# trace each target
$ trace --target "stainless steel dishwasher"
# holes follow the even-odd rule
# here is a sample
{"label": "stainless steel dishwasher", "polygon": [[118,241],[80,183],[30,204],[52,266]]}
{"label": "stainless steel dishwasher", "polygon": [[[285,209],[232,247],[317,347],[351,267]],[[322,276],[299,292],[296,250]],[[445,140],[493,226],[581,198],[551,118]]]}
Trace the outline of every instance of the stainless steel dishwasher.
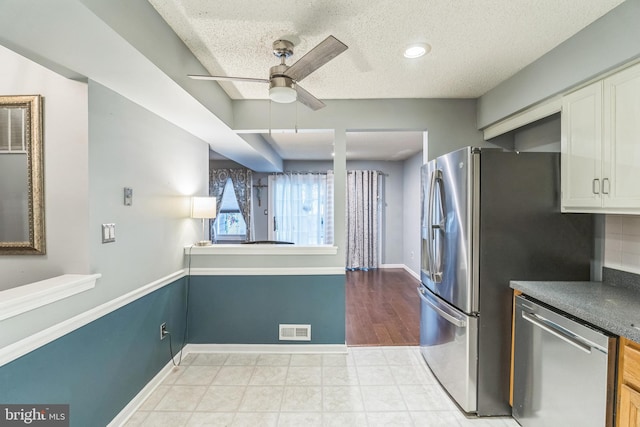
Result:
{"label": "stainless steel dishwasher", "polygon": [[613,425],[613,415],[616,350],[617,338],[522,296],[518,296],[516,300],[515,319],[513,417],[524,427],[590,426],[599,427]]}

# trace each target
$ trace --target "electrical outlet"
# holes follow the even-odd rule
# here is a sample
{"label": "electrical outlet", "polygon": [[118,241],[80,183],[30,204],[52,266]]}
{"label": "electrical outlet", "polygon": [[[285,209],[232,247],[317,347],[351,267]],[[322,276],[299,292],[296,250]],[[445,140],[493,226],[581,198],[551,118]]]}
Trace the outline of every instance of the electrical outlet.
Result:
{"label": "electrical outlet", "polygon": [[168,334],[167,328],[166,326],[166,322],[160,325],[160,339],[163,340]]}

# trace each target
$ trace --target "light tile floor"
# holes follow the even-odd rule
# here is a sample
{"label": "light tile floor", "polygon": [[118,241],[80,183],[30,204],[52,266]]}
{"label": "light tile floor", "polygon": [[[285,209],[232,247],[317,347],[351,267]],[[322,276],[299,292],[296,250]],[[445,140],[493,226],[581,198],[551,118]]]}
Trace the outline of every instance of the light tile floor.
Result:
{"label": "light tile floor", "polygon": [[417,347],[350,347],[347,354],[242,354],[192,353],[185,357],[181,366],[174,369],[128,421],[125,426],[305,426],[378,426],[519,427],[512,418],[466,418],[443,390],[426,366]]}

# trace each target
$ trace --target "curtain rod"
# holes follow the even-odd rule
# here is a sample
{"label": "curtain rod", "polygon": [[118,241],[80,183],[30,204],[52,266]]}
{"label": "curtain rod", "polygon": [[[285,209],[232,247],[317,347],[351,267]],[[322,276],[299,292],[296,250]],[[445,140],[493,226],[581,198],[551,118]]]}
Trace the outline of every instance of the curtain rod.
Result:
{"label": "curtain rod", "polygon": [[316,171],[285,171],[283,172],[275,172],[271,173],[271,175],[275,175],[294,174],[325,174],[328,172]]}
{"label": "curtain rod", "polygon": [[367,171],[374,171],[379,173],[377,174],[387,177],[389,176],[389,174],[379,170],[369,170],[359,169],[356,169],[352,170],[347,170],[347,173],[350,172],[358,170]]}
{"label": "curtain rod", "polygon": [[[314,171],[286,171],[282,172],[272,172],[271,175],[275,175],[294,174],[325,174],[328,172]],[[388,178],[389,174],[379,170],[374,170],[379,174],[384,176]],[[353,170],[347,170],[347,172],[351,172],[355,170]]]}

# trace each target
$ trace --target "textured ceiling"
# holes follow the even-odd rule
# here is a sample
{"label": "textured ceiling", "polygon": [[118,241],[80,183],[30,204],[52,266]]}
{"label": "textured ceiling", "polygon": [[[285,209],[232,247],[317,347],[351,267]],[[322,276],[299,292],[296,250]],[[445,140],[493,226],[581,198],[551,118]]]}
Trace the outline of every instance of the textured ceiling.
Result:
{"label": "textured ceiling", "polygon": [[[479,97],[618,5],[622,0],[276,0],[267,2],[260,0],[224,1],[220,0],[148,0],[212,75],[268,78],[269,68],[279,62],[272,54],[272,42],[282,37],[295,43],[294,54],[287,62],[289,66],[329,35],[333,35],[349,46],[348,50],[304,79],[300,85],[320,99],[443,98],[472,98]],[[347,139],[348,157],[354,159],[391,159],[393,155],[409,157],[421,148],[421,133],[415,133],[399,134],[394,139],[388,135],[363,133]],[[267,134],[265,138],[284,159],[328,159],[332,150],[332,134],[304,133]],[[265,83],[218,82],[232,99],[267,99],[268,87]],[[431,44],[431,52],[422,58],[410,60],[403,57],[403,50],[407,45],[418,42]],[[201,81],[202,85],[217,83]]]}
{"label": "textured ceiling", "polygon": [[[211,74],[267,78],[269,67],[279,63],[270,51],[273,40],[289,37],[296,44],[294,56],[288,60],[289,65],[330,34],[350,46],[347,51],[305,79],[302,86],[321,99],[478,97],[559,44],[619,4],[622,0],[312,0],[258,0],[236,1],[208,0],[149,0]],[[262,83],[236,83],[222,82],[223,87],[233,99],[267,99],[267,85]],[[431,53],[417,60],[405,59],[402,54],[405,45],[424,41],[432,46]]]}

